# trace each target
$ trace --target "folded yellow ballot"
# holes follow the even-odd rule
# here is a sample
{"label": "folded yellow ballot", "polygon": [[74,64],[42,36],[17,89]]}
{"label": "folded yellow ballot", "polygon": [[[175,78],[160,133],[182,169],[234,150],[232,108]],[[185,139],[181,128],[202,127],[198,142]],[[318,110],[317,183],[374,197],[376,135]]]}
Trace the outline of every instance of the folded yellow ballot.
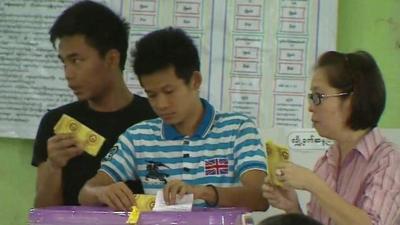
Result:
{"label": "folded yellow ballot", "polygon": [[140,217],[140,212],[136,206],[134,206],[133,205],[132,210],[129,215],[128,220],[126,222],[127,224],[136,225],[137,225],[138,222]]}
{"label": "folded yellow ballot", "polygon": [[133,195],[135,196],[136,205],[132,207],[132,211],[131,211],[128,219],[126,222],[126,223],[134,225],[136,225],[140,217],[140,214],[141,212],[152,211],[153,208],[155,204],[156,198],[156,196],[154,195],[138,194]]}
{"label": "folded yellow ballot", "polygon": [[96,156],[101,147],[105,140],[105,138],[89,128],[75,119],[65,114],[63,114],[59,121],[55,124],[54,130],[55,134],[72,134],[83,147],[84,152],[85,151],[92,156]]}
{"label": "folded yellow ballot", "polygon": [[152,211],[153,208],[155,204],[156,198],[156,196],[154,195],[139,194],[135,194],[135,198],[136,204],[137,209],[142,212],[145,211]]}
{"label": "folded yellow ballot", "polygon": [[278,164],[283,161],[289,161],[289,150],[286,148],[275,144],[271,141],[266,142],[266,149],[268,154],[267,158],[268,164],[268,173],[271,180],[272,184],[279,186],[280,186],[284,185],[277,179],[276,174],[277,164]]}

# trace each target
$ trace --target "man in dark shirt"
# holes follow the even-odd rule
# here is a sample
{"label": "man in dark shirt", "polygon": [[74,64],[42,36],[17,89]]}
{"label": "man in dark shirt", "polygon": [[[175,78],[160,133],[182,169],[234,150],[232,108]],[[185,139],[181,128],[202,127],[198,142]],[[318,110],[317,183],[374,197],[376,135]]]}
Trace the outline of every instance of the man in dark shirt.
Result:
{"label": "man in dark shirt", "polygon": [[[57,49],[59,57],[64,65],[65,75],[69,87],[77,97],[78,101],[51,110],[42,118],[35,141],[32,161],[32,165],[37,166],[37,177],[36,194],[34,207],[42,207],[56,205],[75,205],[79,204],[77,199],[80,189],[86,181],[95,175],[101,160],[110,150],[120,134],[133,124],[156,116],[149,105],[147,99],[131,93],[124,82],[122,72],[125,64],[128,45],[128,36],[129,26],[125,21],[108,8],[101,4],[89,1],[83,1],[75,4],[64,11],[57,19],[50,30],[50,39],[53,45]],[[54,134],[53,128],[62,115],[66,114],[74,118],[101,135],[106,139],[96,157],[87,154],[71,135],[63,134]],[[141,183],[127,183],[135,194],[142,192]]]}

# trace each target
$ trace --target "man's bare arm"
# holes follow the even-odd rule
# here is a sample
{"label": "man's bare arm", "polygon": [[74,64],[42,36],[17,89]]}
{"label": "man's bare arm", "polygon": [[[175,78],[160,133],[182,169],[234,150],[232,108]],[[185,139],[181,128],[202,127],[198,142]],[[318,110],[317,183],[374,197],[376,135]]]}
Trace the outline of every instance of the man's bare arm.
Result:
{"label": "man's bare arm", "polygon": [[85,205],[99,205],[103,204],[107,205],[115,210],[121,210],[130,211],[135,202],[134,196],[132,192],[126,184],[122,182],[115,183],[111,177],[107,174],[100,171],[84,185],[79,194],[79,200],[80,204]]}
{"label": "man's bare arm", "polygon": [[180,180],[172,180],[168,182],[163,191],[164,198],[168,204],[175,204],[178,197],[188,193],[193,193],[195,199],[200,199],[205,200],[208,204],[226,207],[244,207],[256,211],[263,211],[268,209],[269,205],[268,201],[262,197],[262,191],[261,187],[265,177],[266,176],[264,171],[256,170],[251,170],[243,174],[241,178],[242,186],[238,187],[213,187],[205,185],[206,186],[201,185],[195,186],[189,185]]}
{"label": "man's bare arm", "polygon": [[82,149],[78,145],[74,138],[70,135],[59,134],[61,135],[55,135],[47,140],[47,152],[48,156],[47,160],[39,165],[37,170],[36,189],[36,194],[34,202],[34,207],[42,207],[58,205],[63,205],[63,198],[62,169],[68,162],[72,158],[82,153]]}
{"label": "man's bare arm", "polygon": [[48,206],[61,205],[63,204],[63,200],[62,196],[63,192],[62,187],[62,169],[54,167],[47,161],[40,164],[37,169],[36,190],[36,194],[34,202],[34,207],[44,207]]}
{"label": "man's bare arm", "polygon": [[264,171],[256,170],[251,170],[242,175],[241,179],[242,185],[241,187],[229,187],[227,188],[217,187],[219,198],[219,206],[227,206],[244,207],[256,211],[263,211],[268,209],[269,205],[268,201],[262,197],[262,191],[261,187],[263,182],[266,175]]}

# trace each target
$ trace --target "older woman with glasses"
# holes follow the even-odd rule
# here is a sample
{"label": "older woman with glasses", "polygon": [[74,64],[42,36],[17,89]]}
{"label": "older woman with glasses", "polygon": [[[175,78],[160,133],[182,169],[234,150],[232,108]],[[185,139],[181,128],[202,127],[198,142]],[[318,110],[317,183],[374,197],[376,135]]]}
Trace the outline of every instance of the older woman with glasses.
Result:
{"label": "older woman with glasses", "polygon": [[302,213],[295,190],[304,190],[311,193],[311,200],[307,206],[308,210],[308,215],[326,225],[388,225],[393,224],[400,211],[400,153],[397,146],[385,139],[377,125],[385,105],[385,88],[383,78],[375,61],[371,55],[363,51],[347,54],[330,51],[322,55],[316,64],[311,84],[310,104],[309,110],[312,114],[313,125],[320,135],[335,141],[328,151],[317,162],[313,171],[290,162],[279,164],[276,174],[283,183],[283,187],[272,186],[268,176],[263,185],[263,196],[268,199],[271,206],[281,209],[289,213]]}

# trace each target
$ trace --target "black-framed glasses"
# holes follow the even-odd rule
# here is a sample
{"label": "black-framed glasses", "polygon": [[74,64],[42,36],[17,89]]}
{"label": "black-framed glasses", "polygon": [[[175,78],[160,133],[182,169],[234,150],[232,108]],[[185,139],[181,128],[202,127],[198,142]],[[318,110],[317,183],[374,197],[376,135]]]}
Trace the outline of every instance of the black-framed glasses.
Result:
{"label": "black-framed glasses", "polygon": [[322,103],[323,99],[331,97],[337,97],[346,96],[351,94],[351,92],[345,92],[334,94],[325,94],[314,92],[316,93],[312,93],[308,94],[308,97],[311,102],[315,105],[320,105]]}

